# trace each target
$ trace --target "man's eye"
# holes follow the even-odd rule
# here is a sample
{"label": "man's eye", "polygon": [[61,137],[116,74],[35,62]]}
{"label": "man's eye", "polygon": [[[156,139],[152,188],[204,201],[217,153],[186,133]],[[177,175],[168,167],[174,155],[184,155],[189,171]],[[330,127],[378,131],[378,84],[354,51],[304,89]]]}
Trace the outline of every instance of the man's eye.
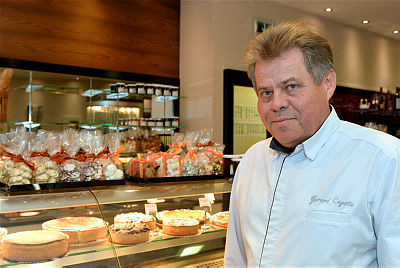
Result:
{"label": "man's eye", "polygon": [[295,90],[297,87],[297,85],[293,84],[289,85],[288,84],[287,89],[290,91]]}
{"label": "man's eye", "polygon": [[259,90],[258,96],[261,97],[268,97],[272,96],[272,91],[264,90],[260,91]]}

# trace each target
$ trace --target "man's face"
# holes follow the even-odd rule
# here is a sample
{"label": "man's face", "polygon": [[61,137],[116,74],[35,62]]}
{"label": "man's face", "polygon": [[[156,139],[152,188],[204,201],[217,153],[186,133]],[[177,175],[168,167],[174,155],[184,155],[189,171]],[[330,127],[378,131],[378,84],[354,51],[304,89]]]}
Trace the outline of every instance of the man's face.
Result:
{"label": "man's face", "polygon": [[257,61],[255,68],[255,77],[257,86],[258,106],[258,112],[263,123],[267,129],[278,142],[284,146],[292,149],[313,135],[319,128],[330,113],[329,100],[333,93],[336,86],[336,75],[333,69],[326,74],[320,86],[315,85],[313,79],[305,67],[302,51],[296,47],[283,53],[280,57],[265,61]]}

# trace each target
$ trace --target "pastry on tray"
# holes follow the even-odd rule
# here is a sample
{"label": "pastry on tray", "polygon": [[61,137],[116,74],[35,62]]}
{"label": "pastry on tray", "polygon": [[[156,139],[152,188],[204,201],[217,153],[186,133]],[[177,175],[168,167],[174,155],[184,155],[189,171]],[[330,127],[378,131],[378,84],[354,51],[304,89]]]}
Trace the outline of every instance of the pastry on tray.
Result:
{"label": "pastry on tray", "polygon": [[6,260],[16,262],[36,262],[50,260],[55,258],[64,256],[67,253],[69,244],[67,235],[57,231],[50,231],[38,230],[36,231],[24,231],[6,235],[1,241],[3,252],[3,256]]}
{"label": "pastry on tray", "polygon": [[114,217],[114,224],[137,223],[144,223],[152,230],[156,229],[155,228],[155,218],[152,216],[137,212],[130,212],[132,213],[127,213],[119,214]]}
{"label": "pastry on tray", "polygon": [[202,210],[179,209],[175,210],[165,210],[158,213],[157,214],[157,218],[161,224],[164,220],[180,218],[183,219],[194,219],[200,222],[200,223],[204,223],[204,222],[206,218],[208,219],[210,215],[209,214],[209,213]]}
{"label": "pastry on tray", "polygon": [[150,228],[144,223],[136,222],[138,223],[115,224],[111,225],[110,230],[110,234],[112,238],[112,242],[118,244],[123,244],[128,245],[146,242],[149,241]]}
{"label": "pastry on tray", "polygon": [[107,233],[106,227],[106,223],[102,219],[95,217],[66,217],[47,221],[42,224],[42,230],[53,230],[62,232],[68,235],[70,244],[76,244],[85,243],[98,240],[105,237]]}
{"label": "pastry on tray", "polygon": [[173,236],[183,236],[194,235],[198,234],[199,230],[199,221],[195,219],[181,218],[175,218],[173,219],[167,219],[163,221],[162,228],[162,233]]}
{"label": "pastry on tray", "polygon": [[229,211],[222,211],[224,212],[219,212],[211,216],[210,218],[212,225],[222,228],[226,228],[225,229],[228,227],[229,215]]}

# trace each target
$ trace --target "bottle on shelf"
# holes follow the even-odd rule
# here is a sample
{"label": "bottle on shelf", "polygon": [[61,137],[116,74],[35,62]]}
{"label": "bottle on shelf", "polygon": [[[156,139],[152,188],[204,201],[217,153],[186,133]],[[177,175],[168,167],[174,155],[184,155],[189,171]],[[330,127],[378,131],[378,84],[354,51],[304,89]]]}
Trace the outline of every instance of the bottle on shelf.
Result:
{"label": "bottle on shelf", "polygon": [[380,87],[379,95],[378,110],[382,110],[381,111],[385,110],[385,101],[383,91],[383,87]]}
{"label": "bottle on shelf", "polygon": [[396,113],[399,113],[400,111],[400,87],[396,87],[396,93],[394,99],[396,100],[394,101],[395,107],[394,106]]}
{"label": "bottle on shelf", "polygon": [[389,87],[387,87],[387,90],[385,100],[385,106],[387,111],[392,111],[393,109],[393,105]]}

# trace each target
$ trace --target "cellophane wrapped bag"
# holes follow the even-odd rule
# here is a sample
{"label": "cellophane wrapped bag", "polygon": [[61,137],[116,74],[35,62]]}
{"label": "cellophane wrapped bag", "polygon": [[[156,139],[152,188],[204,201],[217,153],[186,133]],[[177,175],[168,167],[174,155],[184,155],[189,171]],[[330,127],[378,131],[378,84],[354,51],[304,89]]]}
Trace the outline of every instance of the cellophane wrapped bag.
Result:
{"label": "cellophane wrapped bag", "polygon": [[209,151],[211,147],[215,144],[212,141],[212,133],[213,133],[212,129],[204,129],[199,132],[199,136],[198,141],[196,144],[196,149],[198,158],[199,174],[200,175],[212,175],[213,173],[213,165],[209,158]]}
{"label": "cellophane wrapped bag", "polygon": [[187,143],[187,150],[183,155],[183,161],[182,166],[183,172],[183,176],[198,176],[199,174],[198,156],[196,155],[198,154],[196,144],[199,136],[199,132],[197,131],[191,131],[186,133],[185,140]]}
{"label": "cellophane wrapped bag", "polygon": [[[60,169],[60,182],[80,182],[84,180],[84,177],[82,173],[83,163],[78,160],[80,152],[79,138],[79,133],[77,130],[69,129],[64,131],[60,134],[60,138],[61,142],[60,151],[56,153],[60,158],[59,163]],[[62,156],[66,156],[63,159]]]}
{"label": "cellophane wrapped bag", "polygon": [[105,180],[123,180],[123,175],[122,166],[119,160],[119,153],[123,151],[124,146],[120,144],[122,132],[114,132],[113,133],[109,133],[105,135],[105,143],[108,148],[110,152],[108,159],[100,158],[99,160],[103,167],[103,172]]}
{"label": "cellophane wrapped bag", "polygon": [[136,153],[141,152],[143,151],[142,146],[142,139],[143,131],[140,129],[131,129],[126,132],[125,132],[123,136],[123,140],[122,144],[124,147],[123,153]]}
{"label": "cellophane wrapped bag", "polygon": [[82,168],[82,175],[84,181],[94,181],[106,179],[104,177],[102,159],[107,160],[109,155],[109,150],[105,148],[104,136],[98,129],[93,131],[80,131],[80,141],[81,145],[82,153],[81,161],[83,165]]}
{"label": "cellophane wrapped bag", "polygon": [[27,132],[24,127],[19,127],[8,134],[4,137],[2,146],[3,150],[3,158],[4,162],[0,170],[0,178],[2,182],[9,185],[26,184],[31,184],[32,182],[34,168],[34,164],[28,160],[31,153],[31,144],[32,134]]}
{"label": "cellophane wrapped bag", "polygon": [[30,161],[35,164],[35,168],[33,174],[32,183],[40,184],[51,183],[56,183],[59,179],[59,168],[56,162],[51,159],[51,155],[54,155],[59,147],[59,136],[49,131],[39,130],[36,135],[32,141],[32,147],[33,151],[30,156]]}

